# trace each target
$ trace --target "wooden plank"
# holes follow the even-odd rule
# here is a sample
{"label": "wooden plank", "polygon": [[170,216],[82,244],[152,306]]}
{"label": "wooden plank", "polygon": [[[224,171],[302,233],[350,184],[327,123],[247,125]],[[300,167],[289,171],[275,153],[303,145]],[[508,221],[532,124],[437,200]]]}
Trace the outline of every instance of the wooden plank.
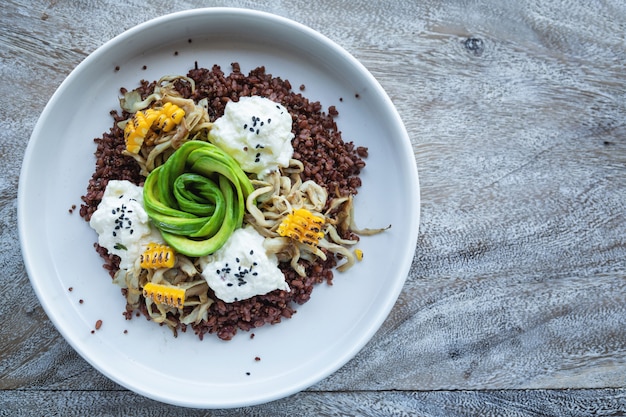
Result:
{"label": "wooden plank", "polygon": [[177,407],[156,402],[127,391],[0,391],[0,414],[15,417],[35,415],[43,411],[48,415],[122,416],[126,417],[151,415],[156,416],[238,416],[247,417],[272,415],[277,417],[299,415],[311,415],[324,417],[335,416],[389,417],[396,416],[448,417],[465,416],[533,416],[578,417],[605,415],[622,416],[626,409],[626,392],[622,390],[585,390],[489,391],[381,392],[303,392],[281,400],[256,406],[222,410],[202,410]]}
{"label": "wooden plank", "polygon": [[[551,2],[444,1],[334,2],[318,3],[298,0],[291,2],[258,1],[253,7],[289,17],[320,31],[355,55],[381,83],[397,107],[409,133],[420,173],[422,208],[419,243],[407,283],[393,311],[373,340],[347,365],[306,392],[284,400],[251,409],[214,412],[210,415],[292,415],[296,413],[384,415],[571,415],[624,414],[626,377],[626,204],[626,84],[624,34],[626,7],[621,1]],[[55,89],[82,59],[109,39],[149,17],[202,5],[179,1],[119,4],[110,0],[98,2],[41,2],[10,0],[0,16],[0,92],[6,117],[0,119],[0,289],[6,302],[0,303],[0,415],[61,414],[103,415],[164,414],[209,414],[162,405],[126,391],[91,368],[58,334],[39,305],[26,277],[18,245],[16,210],[17,187],[23,152],[38,116]],[[229,6],[250,6],[248,1],[229,1]]]}

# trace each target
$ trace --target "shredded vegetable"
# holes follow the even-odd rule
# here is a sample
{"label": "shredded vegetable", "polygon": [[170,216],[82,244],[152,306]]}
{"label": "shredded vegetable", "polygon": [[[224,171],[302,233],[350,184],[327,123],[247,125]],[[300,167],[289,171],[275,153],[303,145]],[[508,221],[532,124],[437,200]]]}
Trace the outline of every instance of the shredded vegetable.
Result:
{"label": "shredded vegetable", "polygon": [[195,84],[191,78],[180,76],[165,76],[159,80],[153,93],[143,100],[140,94],[135,90],[126,93],[120,101],[120,106],[130,113],[135,113],[132,117],[119,123],[119,127],[124,129],[126,144],[125,154],[134,158],[141,168],[141,174],[147,176],[153,169],[162,164],[186,141],[201,138],[205,138],[212,125],[207,110],[207,100],[200,100],[197,104],[192,100],[181,97],[175,87],[176,81],[188,84],[193,92]]}

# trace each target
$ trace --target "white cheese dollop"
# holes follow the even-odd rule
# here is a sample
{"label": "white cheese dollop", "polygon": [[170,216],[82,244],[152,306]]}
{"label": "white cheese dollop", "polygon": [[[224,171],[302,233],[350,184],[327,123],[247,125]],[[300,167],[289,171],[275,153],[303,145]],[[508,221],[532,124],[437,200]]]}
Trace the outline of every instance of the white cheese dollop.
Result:
{"label": "white cheese dollop", "polygon": [[263,246],[264,237],[259,234],[253,227],[249,226],[236,230],[227,241],[223,247],[211,255],[199,258],[199,264],[202,269],[202,275],[217,297],[225,302],[232,302],[247,299],[256,295],[263,295],[277,289],[289,291],[289,287],[282,272],[278,267],[278,261],[275,254],[268,254]]}
{"label": "white cheese dollop", "polygon": [[223,116],[217,119],[213,124],[208,137],[210,141],[233,157],[245,172],[254,173],[261,177],[281,167],[287,167],[294,151],[291,142],[294,136],[292,132],[292,118],[285,107],[269,99],[258,96],[241,97],[238,102],[228,102]]}
{"label": "white cheese dollop", "polygon": [[98,244],[108,250],[110,254],[118,255],[121,259],[120,269],[129,269],[139,257],[150,242],[163,243],[159,231],[153,230],[149,222],[149,218],[143,207],[143,188],[128,181],[109,180],[98,209],[93,213],[89,224],[98,234]]}

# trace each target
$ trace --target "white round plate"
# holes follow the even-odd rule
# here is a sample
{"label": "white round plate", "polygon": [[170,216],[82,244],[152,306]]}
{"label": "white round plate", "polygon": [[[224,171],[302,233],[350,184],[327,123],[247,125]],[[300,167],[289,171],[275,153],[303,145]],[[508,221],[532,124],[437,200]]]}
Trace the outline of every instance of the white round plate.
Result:
{"label": "white round plate", "polygon": [[[33,288],[50,319],[72,347],[100,372],[125,387],[143,395],[166,403],[197,408],[226,408],[252,405],[279,399],[309,387],[343,366],[367,343],[386,318],[397,299],[409,270],[416,244],[419,221],[419,186],[416,166],[408,135],[392,102],[371,74],[351,55],[324,36],[294,21],[257,11],[226,8],[195,9],[160,17],[132,28],[103,45],[83,61],[60,86],[43,111],[28,144],[20,179],[18,202],[18,221],[23,255]],[[297,308],[297,314],[279,324],[252,330],[256,337],[240,331],[231,342],[221,341],[214,335],[206,335],[202,342],[190,330],[174,338],[170,330],[142,318],[124,319],[125,300],[111,280],[93,246],[97,236],[76,211],[69,213],[72,205],[79,206],[95,167],[93,139],[108,131],[113,122],[108,112],[118,107],[119,87],[135,88],[141,79],[156,80],[165,74],[185,74],[196,64],[207,69],[218,63],[228,75],[232,62],[239,62],[244,73],[263,65],[268,73],[289,80],[296,91],[304,83],[304,96],[322,103],[324,109],[335,104],[340,114],[336,120],[345,140],[370,149],[362,175],[363,185],[355,199],[357,225],[361,227],[381,227],[392,223],[392,228],[380,235],[360,239],[365,258],[346,273],[335,273],[334,285],[317,285],[309,302]],[[93,331],[97,320],[102,320],[101,329]]]}

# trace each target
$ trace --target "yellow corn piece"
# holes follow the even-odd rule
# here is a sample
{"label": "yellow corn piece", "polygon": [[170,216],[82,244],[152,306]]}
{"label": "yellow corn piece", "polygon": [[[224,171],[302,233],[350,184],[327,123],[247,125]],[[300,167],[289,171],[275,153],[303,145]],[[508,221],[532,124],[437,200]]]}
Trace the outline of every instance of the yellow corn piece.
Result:
{"label": "yellow corn piece", "polygon": [[164,104],[163,108],[161,109],[157,118],[155,122],[156,126],[163,132],[168,132],[172,130],[176,125],[180,124],[185,114],[184,110],[174,104],[168,102]]}
{"label": "yellow corn piece", "polygon": [[324,234],[321,229],[325,221],[323,217],[317,216],[303,208],[295,210],[284,219],[279,226],[277,232],[281,236],[290,238],[305,244],[316,246]]}
{"label": "yellow corn piece", "polygon": [[172,307],[181,308],[183,307],[185,300],[185,290],[181,288],[159,284],[155,284],[150,282],[143,287],[143,296],[150,299],[159,304],[165,304]]}
{"label": "yellow corn piece", "polygon": [[148,133],[152,130],[154,125],[163,132],[168,132],[181,122],[185,114],[184,110],[172,103],[165,103],[162,108],[148,109],[144,111],[138,111],[127,123],[124,130],[124,134],[127,151],[136,154],[139,152]]}
{"label": "yellow corn piece", "polygon": [[145,269],[172,268],[175,263],[175,254],[172,248],[166,245],[153,243],[150,243],[145,251],[140,255],[140,266]]}
{"label": "yellow corn piece", "polygon": [[132,153],[138,153],[143,143],[145,137],[149,131],[157,115],[154,111],[140,112],[142,111],[136,113],[134,117],[126,124],[124,131],[124,136],[127,150]]}
{"label": "yellow corn piece", "polygon": [[360,249],[355,249],[355,255],[357,260],[360,261],[363,259],[363,251]]}

